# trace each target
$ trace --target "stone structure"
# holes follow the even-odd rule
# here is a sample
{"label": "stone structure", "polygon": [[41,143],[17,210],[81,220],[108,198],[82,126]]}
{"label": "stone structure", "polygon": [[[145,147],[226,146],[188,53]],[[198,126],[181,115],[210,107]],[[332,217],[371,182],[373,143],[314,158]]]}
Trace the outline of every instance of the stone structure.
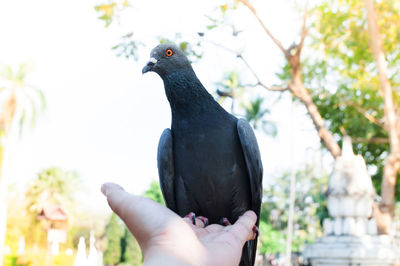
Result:
{"label": "stone structure", "polygon": [[390,236],[386,235],[377,235],[377,230],[376,221],[371,218],[373,202],[375,192],[364,159],[359,155],[354,155],[350,137],[344,137],[343,142],[342,155],[336,159],[333,172],[330,177],[328,187],[326,194],[328,209],[330,215],[332,219],[327,219],[323,221],[324,237],[317,239],[315,243],[307,246],[303,256],[310,260],[312,265],[378,265],[376,266],[392,265],[396,263],[398,256]]}
{"label": "stone structure", "polygon": [[80,237],[78,246],[78,250],[75,259],[74,266],[99,266],[103,265],[102,260],[102,253],[97,250],[95,246],[95,242],[96,242],[93,231],[90,232],[89,245],[89,253],[87,256],[86,250],[86,246],[84,237]]}

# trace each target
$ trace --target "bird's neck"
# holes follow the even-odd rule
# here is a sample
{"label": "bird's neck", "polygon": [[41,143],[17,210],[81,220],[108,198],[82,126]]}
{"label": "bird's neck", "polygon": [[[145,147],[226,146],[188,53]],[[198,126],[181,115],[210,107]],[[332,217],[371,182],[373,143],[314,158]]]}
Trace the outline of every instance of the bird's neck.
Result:
{"label": "bird's neck", "polygon": [[195,74],[192,68],[184,71],[175,72],[167,74],[162,77],[164,84],[166,95],[170,104],[173,113],[189,112],[201,112],[209,105],[210,101],[215,102],[213,98],[207,91],[201,83]]}

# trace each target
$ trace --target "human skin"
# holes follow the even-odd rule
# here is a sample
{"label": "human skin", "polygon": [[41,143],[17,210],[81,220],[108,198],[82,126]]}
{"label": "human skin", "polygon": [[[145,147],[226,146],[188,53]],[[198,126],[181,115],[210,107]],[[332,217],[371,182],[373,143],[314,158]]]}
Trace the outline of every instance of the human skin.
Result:
{"label": "human skin", "polygon": [[148,198],[133,195],[128,193],[119,185],[112,183],[104,183],[101,188],[102,193],[106,196],[109,205],[114,212],[121,218],[138,242],[142,251],[144,258],[144,265],[216,265],[227,266],[239,264],[243,245],[246,241],[254,239],[255,235],[253,228],[256,222],[257,217],[253,211],[247,211],[232,225],[223,226],[216,224],[212,224],[205,227],[203,221],[197,218],[195,220],[195,226],[190,218],[182,218],[164,206]]}

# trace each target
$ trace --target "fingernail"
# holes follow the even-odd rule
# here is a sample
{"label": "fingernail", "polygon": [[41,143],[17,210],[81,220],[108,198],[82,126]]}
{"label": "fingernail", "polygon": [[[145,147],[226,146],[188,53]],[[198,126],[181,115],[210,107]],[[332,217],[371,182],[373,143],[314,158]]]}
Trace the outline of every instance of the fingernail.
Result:
{"label": "fingernail", "polygon": [[102,193],[105,197],[106,195],[106,188],[107,184],[105,182],[103,185],[102,183],[101,190]]}

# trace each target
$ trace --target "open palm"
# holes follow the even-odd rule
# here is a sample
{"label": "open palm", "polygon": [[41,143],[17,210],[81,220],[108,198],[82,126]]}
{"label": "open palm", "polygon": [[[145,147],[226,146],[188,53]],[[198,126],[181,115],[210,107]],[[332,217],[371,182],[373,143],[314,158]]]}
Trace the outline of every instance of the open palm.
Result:
{"label": "open palm", "polygon": [[226,226],[214,224],[204,227],[203,220],[196,218],[194,226],[190,218],[183,219],[169,209],[154,201],[143,197],[131,195],[123,190],[119,185],[109,183],[102,185],[102,191],[106,196],[109,204],[112,209],[124,222],[137,240],[141,248],[144,258],[145,265],[238,265],[240,260],[242,248],[245,242],[256,237],[252,229],[257,219],[255,214],[251,211],[246,212],[239,218],[235,224]]}

